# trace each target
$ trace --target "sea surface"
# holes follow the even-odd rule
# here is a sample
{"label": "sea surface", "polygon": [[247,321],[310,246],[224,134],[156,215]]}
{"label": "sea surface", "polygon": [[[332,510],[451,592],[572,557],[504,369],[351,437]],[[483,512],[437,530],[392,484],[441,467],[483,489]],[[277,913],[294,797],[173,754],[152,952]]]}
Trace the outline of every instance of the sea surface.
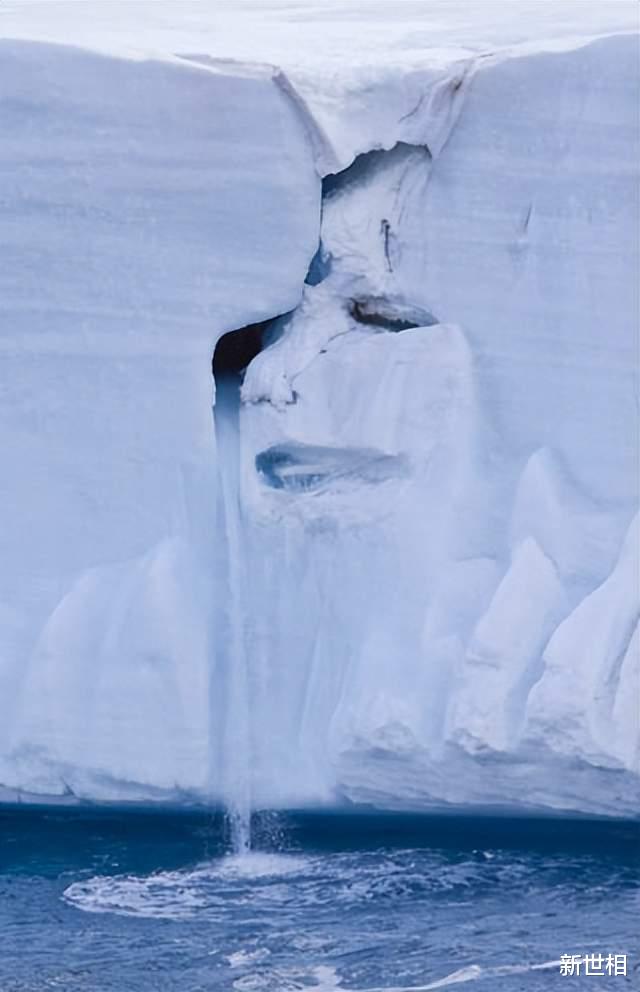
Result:
{"label": "sea surface", "polygon": [[[231,855],[223,814],[3,807],[0,812],[0,992],[165,992],[345,990],[469,988],[494,992],[640,989],[639,953],[640,887],[637,826],[604,822],[436,816],[424,817],[326,813],[254,814],[253,851],[243,857]],[[579,977],[560,974],[562,954],[628,954],[627,976]]]}

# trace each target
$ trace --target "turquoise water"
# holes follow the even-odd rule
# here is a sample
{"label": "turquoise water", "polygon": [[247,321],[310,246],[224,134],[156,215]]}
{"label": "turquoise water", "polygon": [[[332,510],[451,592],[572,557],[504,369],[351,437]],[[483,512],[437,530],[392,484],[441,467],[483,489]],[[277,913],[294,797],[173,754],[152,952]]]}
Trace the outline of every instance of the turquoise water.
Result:
{"label": "turquoise water", "polygon": [[[244,857],[231,857],[222,815],[4,808],[0,813],[0,934],[0,989],[5,992],[57,989],[67,992],[164,992],[337,990],[462,987],[503,992],[567,989],[620,990],[640,988],[637,939],[640,899],[637,828],[632,825],[541,820],[328,814],[259,814],[254,817],[254,852]],[[627,977],[569,977],[559,974],[561,954],[628,953]]]}

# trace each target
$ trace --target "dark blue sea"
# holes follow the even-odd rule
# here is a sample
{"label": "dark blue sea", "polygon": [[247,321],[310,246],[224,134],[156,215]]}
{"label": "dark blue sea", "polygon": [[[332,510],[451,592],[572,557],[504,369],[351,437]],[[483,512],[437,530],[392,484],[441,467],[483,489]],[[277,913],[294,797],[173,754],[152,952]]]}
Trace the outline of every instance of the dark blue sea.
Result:
{"label": "dark blue sea", "polygon": [[[640,989],[638,826],[602,822],[468,817],[298,813],[254,815],[254,851],[245,857],[230,856],[223,815],[6,807],[0,811],[0,992],[169,992],[344,990],[469,988],[483,992]],[[599,954],[627,955],[627,975],[562,975],[561,956]]]}

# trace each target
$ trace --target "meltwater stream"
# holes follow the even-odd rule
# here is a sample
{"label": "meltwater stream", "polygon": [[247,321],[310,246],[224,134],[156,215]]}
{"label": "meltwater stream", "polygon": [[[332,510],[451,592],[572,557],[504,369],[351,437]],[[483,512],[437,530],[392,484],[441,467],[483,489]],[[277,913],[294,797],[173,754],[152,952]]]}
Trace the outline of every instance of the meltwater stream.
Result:
{"label": "meltwater stream", "polygon": [[248,666],[245,636],[246,605],[243,601],[246,556],[240,504],[239,441],[239,381],[237,376],[230,374],[216,378],[216,398],[214,414],[216,435],[219,496],[218,501],[219,534],[224,535],[224,606],[226,635],[225,668],[226,699],[225,703],[222,777],[233,851],[238,855],[248,852],[251,845],[251,787],[250,783],[251,751]]}

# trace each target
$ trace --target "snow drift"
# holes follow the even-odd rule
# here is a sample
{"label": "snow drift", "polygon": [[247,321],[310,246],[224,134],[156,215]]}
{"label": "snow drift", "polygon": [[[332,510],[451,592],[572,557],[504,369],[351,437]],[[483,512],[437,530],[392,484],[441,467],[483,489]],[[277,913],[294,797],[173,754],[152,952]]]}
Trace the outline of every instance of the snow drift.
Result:
{"label": "snow drift", "polygon": [[[637,354],[638,40],[634,34],[607,30],[600,35],[484,51],[440,49],[404,66],[397,52],[382,67],[365,61],[342,74],[284,64],[225,61],[186,38],[177,56],[105,52],[26,40],[0,43],[8,85],[0,101],[3,223],[0,429],[4,453],[0,585],[0,781],[6,792],[99,799],[219,801],[240,755],[253,803],[272,806],[358,801],[393,808],[496,806],[631,815],[639,811],[637,480]],[[242,641],[247,663],[241,714],[231,672],[227,536],[216,508],[218,463],[212,419],[211,352],[222,333],[272,319],[244,376],[238,425],[239,511],[243,534]]]}

